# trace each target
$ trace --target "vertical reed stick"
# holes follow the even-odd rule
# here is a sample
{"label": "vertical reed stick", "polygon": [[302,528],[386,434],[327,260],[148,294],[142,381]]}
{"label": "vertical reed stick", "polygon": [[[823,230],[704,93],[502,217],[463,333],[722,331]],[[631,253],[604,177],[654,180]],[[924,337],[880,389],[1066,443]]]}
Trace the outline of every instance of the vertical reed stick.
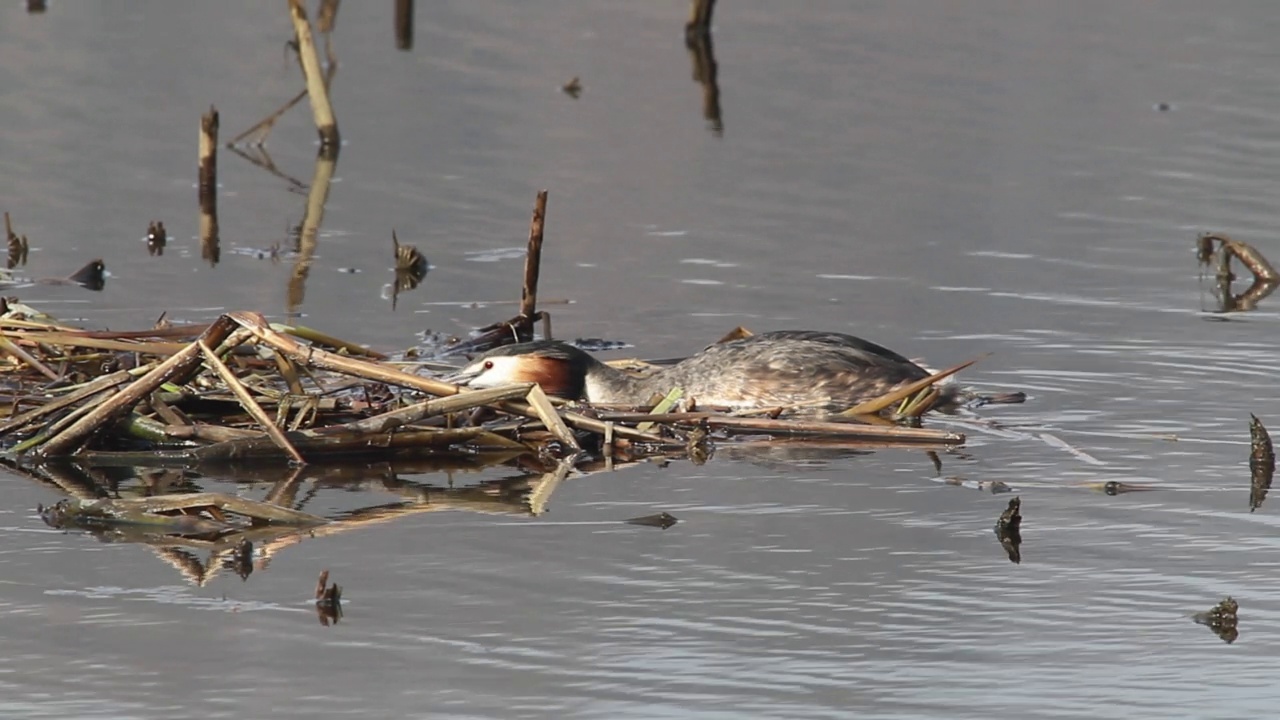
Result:
{"label": "vertical reed stick", "polygon": [[314,119],[320,138],[322,148],[335,148],[339,145],[340,139],[337,123],[334,116],[307,14],[301,0],[289,0],[291,15],[298,41],[298,50],[306,82]]}
{"label": "vertical reed stick", "polygon": [[199,178],[198,187],[202,205],[206,197],[216,194],[217,176],[217,144],[219,125],[219,114],[215,107],[211,105],[209,111],[202,116],[201,120],[199,144]]}
{"label": "vertical reed stick", "polygon": [[693,0],[690,17],[685,27],[686,39],[690,40],[697,36],[707,36],[710,32],[711,23],[715,0]]}
{"label": "vertical reed stick", "polygon": [[524,279],[520,309],[520,316],[532,324],[536,311],[537,289],[540,271],[540,261],[548,190],[540,190],[537,195],[531,223],[524,272]]}

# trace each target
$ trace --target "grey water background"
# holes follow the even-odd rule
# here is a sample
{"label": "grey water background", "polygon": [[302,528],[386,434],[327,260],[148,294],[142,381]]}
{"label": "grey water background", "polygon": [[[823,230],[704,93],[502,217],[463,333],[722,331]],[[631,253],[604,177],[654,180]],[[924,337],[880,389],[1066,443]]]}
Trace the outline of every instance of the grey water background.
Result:
{"label": "grey water background", "polygon": [[[1272,661],[1280,647],[1280,550],[1274,506],[1248,513],[1247,414],[1276,423],[1276,298],[1249,315],[1216,316],[1189,249],[1200,229],[1224,230],[1276,258],[1280,167],[1280,17],[1272,3],[936,3],[723,1],[714,17],[724,136],[709,132],[682,38],[686,2],[419,3],[413,50],[395,50],[390,3],[343,3],[333,44],[341,65],[332,92],[344,143],[303,305],[304,323],[386,350],[406,347],[424,330],[454,333],[511,315],[534,190],[551,190],[541,288],[560,336],[627,339],[631,354],[660,358],[692,352],[736,325],[851,331],[941,366],[992,352],[964,375],[968,383],[1030,392],[1026,406],[982,411],[991,424],[952,421],[971,441],[936,470],[922,452],[899,450],[800,461],[774,458],[652,465],[567,480],[542,519],[439,512],[291,547],[245,583],[227,572],[203,588],[187,584],[148,549],[47,530],[32,509],[59,496],[14,476],[0,481],[0,714],[5,717],[856,718],[1245,718],[1270,716],[1280,698]],[[216,268],[200,261],[194,181],[198,116],[216,103],[227,140],[299,90],[283,3],[56,2],[41,16],[12,1],[0,8],[0,206],[31,239],[30,277],[62,275],[99,256],[112,272],[103,293],[42,285],[13,292],[60,317],[117,329],[247,308],[283,318],[291,262],[257,258],[252,250],[287,244],[304,204],[283,182],[223,151],[218,180],[223,259]],[[282,118],[267,145],[280,169],[308,181],[316,147],[305,105]],[[386,297],[391,229],[425,251],[435,269],[392,313]],[[990,530],[1009,497],[974,488],[1000,480],[1024,500],[1023,564],[1009,563]],[[318,626],[308,595],[321,568],[347,588],[346,618],[334,628]],[[1241,602],[1240,639],[1230,646],[1187,618],[1230,594]],[[662,510],[684,521],[666,532],[604,522]],[[163,257],[148,257],[142,237],[150,219],[164,220],[173,240]],[[1111,498],[1080,485],[1112,479],[1160,488]],[[343,508],[350,492],[320,488],[311,511]],[[576,101],[558,91],[575,74],[586,89]]]}

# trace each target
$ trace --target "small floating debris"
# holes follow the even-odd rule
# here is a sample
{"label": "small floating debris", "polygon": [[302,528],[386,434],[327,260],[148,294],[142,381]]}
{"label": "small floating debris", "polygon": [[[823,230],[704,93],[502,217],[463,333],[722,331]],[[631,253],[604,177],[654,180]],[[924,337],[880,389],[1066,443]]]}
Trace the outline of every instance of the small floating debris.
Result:
{"label": "small floating debris", "polygon": [[394,228],[392,233],[395,264],[395,270],[398,278],[402,274],[415,278],[408,290],[417,285],[429,270],[429,264],[424,256],[415,246],[407,244],[401,244]]}
{"label": "small floating debris", "polygon": [[578,99],[583,90],[583,86],[578,76],[574,76],[570,81],[562,85],[561,90],[564,93],[574,99]]}
{"label": "small floating debris", "polygon": [[336,584],[328,585],[329,570],[322,571],[318,579],[315,594],[315,602],[318,619],[323,626],[336,625],[342,617],[341,599],[342,591],[340,586]]}
{"label": "small floating debris", "polygon": [[632,343],[626,341],[603,339],[605,338],[588,337],[590,338],[576,338],[568,344],[588,352],[599,352],[619,350],[634,347]]}
{"label": "small floating debris", "polygon": [[1275,467],[1275,456],[1272,442],[1268,432],[1256,416],[1250,414],[1250,429],[1251,447],[1250,460],[1251,480],[1250,507],[1251,513],[1262,505],[1271,486]]}
{"label": "small floating debris", "polygon": [[710,430],[707,423],[703,422],[689,431],[686,438],[686,452],[691,462],[695,465],[704,465],[714,455],[714,447],[710,438]]}
{"label": "small floating debris", "polygon": [[1128,483],[1120,481],[1108,481],[1104,482],[1093,482],[1085,483],[1078,486],[1101,492],[1109,496],[1114,496],[1131,492],[1136,492],[1149,491],[1158,489],[1156,486],[1148,484]]}
{"label": "small floating debris", "polygon": [[19,236],[13,231],[9,214],[6,210],[4,214],[5,228],[7,240],[7,260],[6,269],[11,270],[18,266],[26,264],[29,248],[29,244],[26,235]]}
{"label": "small floating debris", "polygon": [[1020,531],[1020,526],[1022,518],[1020,512],[1020,497],[1015,497],[1009,501],[1007,509],[1001,514],[994,527],[995,533],[1011,562],[1021,564],[1020,545],[1022,541]]}
{"label": "small floating debris", "polygon": [[253,543],[247,539],[243,539],[233,549],[223,566],[232,570],[245,582],[253,570]]}
{"label": "small floating debris", "polygon": [[394,228],[392,234],[395,266],[394,267],[394,281],[391,288],[392,309],[396,310],[399,293],[416,289],[424,279],[430,268],[428,261],[425,257],[415,246],[400,243]]}
{"label": "small floating debris", "polygon": [[167,232],[163,223],[158,221],[152,221],[149,225],[146,240],[149,254],[153,256],[162,256],[167,243]]}
{"label": "small floating debris", "polygon": [[665,530],[679,522],[676,517],[666,512],[662,512],[657,514],[627,519],[624,523],[650,527],[657,527]]}
{"label": "small floating debris", "polygon": [[1228,596],[1210,610],[1193,615],[1194,622],[1208,627],[1224,641],[1229,644],[1234,642],[1238,637],[1238,602]]}

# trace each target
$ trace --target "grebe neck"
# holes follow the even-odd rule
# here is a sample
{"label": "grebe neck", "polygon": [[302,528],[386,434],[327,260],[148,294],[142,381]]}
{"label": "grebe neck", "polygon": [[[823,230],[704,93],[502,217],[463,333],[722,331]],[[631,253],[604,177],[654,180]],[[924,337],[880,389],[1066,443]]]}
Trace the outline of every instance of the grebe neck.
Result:
{"label": "grebe neck", "polygon": [[589,403],[622,404],[634,405],[646,403],[654,394],[667,392],[671,388],[662,388],[663,371],[657,371],[642,377],[615,368],[592,358],[591,362],[586,369],[584,380],[584,390],[585,398]]}

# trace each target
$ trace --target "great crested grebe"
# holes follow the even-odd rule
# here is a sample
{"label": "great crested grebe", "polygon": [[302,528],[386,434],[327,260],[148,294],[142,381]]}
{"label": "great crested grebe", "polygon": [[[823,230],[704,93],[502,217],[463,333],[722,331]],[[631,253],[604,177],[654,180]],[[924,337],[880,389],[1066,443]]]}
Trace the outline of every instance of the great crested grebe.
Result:
{"label": "great crested grebe", "polygon": [[[596,403],[642,405],[678,386],[700,405],[739,409],[773,407],[794,408],[802,412],[836,412],[880,396],[897,387],[926,377],[931,373],[896,352],[849,334],[789,330],[769,332],[712,345],[675,365],[643,375],[631,374],[604,364],[582,350],[558,341],[535,341],[500,347],[481,356],[447,380],[479,389],[524,382],[537,382],[547,394]],[[955,404],[961,391],[956,385],[940,385],[942,404]]]}

